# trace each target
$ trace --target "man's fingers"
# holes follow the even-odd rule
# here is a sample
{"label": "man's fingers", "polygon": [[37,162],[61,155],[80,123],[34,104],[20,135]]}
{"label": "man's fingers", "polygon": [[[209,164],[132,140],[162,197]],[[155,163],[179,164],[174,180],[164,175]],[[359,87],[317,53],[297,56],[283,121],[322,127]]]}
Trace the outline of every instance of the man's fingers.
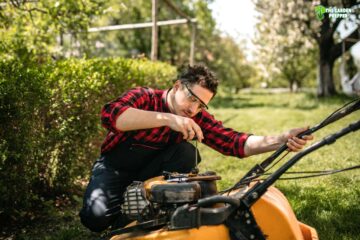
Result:
{"label": "man's fingers", "polygon": [[192,140],[196,136],[198,141],[202,141],[204,137],[201,129],[192,119],[186,118],[181,118],[179,122],[178,121],[178,125],[180,128],[181,129],[177,130],[183,134],[183,139],[186,140]]}
{"label": "man's fingers", "polygon": [[[298,131],[295,135],[301,134],[302,133],[309,129],[310,128],[309,126],[307,127],[297,129]],[[301,137],[303,139],[308,140],[312,140],[315,138],[311,135],[305,135]]]}
{"label": "man's fingers", "polygon": [[292,151],[298,151],[302,149],[303,145],[302,145],[298,143],[294,140],[293,139],[289,139],[287,145]]}
{"label": "man's fingers", "polygon": [[200,130],[196,132],[196,135],[199,142],[202,142],[204,137],[203,136],[202,131]]}
{"label": "man's fingers", "polygon": [[195,133],[197,137],[198,141],[202,142],[203,138],[203,134],[201,128],[195,123],[193,127]]}
{"label": "man's fingers", "polygon": [[294,138],[291,138],[294,142],[301,145],[305,145],[307,141],[303,139],[301,139],[297,137],[292,137]]}
{"label": "man's fingers", "polygon": [[183,139],[186,140],[190,137],[189,136],[188,129],[186,128],[182,128],[181,134],[182,132],[183,136]]}
{"label": "man's fingers", "polygon": [[191,140],[193,139],[195,135],[195,131],[192,129],[188,129],[188,139]]}
{"label": "man's fingers", "polygon": [[302,137],[302,139],[309,140],[313,140],[314,138],[314,136],[312,135],[306,135]]}
{"label": "man's fingers", "polygon": [[297,152],[301,150],[302,149],[299,149],[295,147],[289,142],[287,142],[286,145],[288,146],[288,150],[290,151]]}

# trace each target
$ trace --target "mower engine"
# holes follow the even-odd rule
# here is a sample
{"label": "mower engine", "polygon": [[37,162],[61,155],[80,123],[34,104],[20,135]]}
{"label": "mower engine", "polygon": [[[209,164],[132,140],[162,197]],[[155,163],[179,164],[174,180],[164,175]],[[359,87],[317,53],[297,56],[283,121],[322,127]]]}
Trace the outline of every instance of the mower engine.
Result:
{"label": "mower engine", "polygon": [[122,207],[123,212],[131,219],[141,222],[168,216],[171,216],[174,211],[180,206],[187,204],[196,203],[199,199],[215,195],[218,193],[216,185],[216,180],[222,179],[213,172],[207,172],[200,174],[187,174],[171,173],[165,172],[162,176],[156,177],[143,182],[134,182],[129,186],[124,194],[124,203]]}

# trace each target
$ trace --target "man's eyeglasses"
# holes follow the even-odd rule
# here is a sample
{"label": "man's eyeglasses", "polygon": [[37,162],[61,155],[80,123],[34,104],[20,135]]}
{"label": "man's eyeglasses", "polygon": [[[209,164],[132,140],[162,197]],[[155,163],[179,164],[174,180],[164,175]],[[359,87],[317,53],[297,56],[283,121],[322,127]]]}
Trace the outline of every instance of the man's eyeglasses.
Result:
{"label": "man's eyeglasses", "polygon": [[187,90],[188,91],[187,98],[193,103],[197,103],[199,104],[199,108],[202,110],[204,109],[208,109],[208,107],[197,95],[192,92],[192,91],[188,86],[188,84],[183,84]]}

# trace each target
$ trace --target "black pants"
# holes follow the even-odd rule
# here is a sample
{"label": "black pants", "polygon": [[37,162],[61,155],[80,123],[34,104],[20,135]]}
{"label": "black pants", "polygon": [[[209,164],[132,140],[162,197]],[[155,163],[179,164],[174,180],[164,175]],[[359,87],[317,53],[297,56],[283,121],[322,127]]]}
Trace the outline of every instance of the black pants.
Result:
{"label": "black pants", "polygon": [[[195,149],[193,145],[187,142],[172,145],[165,148],[159,148],[155,146],[147,146],[127,141],[129,142],[122,143],[110,152],[101,156],[95,163],[92,170],[92,174],[84,195],[83,206],[79,215],[84,226],[95,232],[100,232],[111,226],[122,227],[130,221],[121,213],[121,205],[123,202],[123,194],[128,186],[134,181],[143,181],[155,176],[159,176],[164,171],[186,173],[190,172],[195,165]],[[198,163],[201,160],[198,151]]]}

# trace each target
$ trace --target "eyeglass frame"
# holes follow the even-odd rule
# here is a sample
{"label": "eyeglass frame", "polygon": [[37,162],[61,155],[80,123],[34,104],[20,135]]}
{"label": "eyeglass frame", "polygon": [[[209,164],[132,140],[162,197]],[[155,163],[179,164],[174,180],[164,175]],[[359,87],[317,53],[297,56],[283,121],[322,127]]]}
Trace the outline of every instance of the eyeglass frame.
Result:
{"label": "eyeglass frame", "polygon": [[193,97],[198,101],[199,101],[200,104],[199,105],[201,110],[206,109],[208,109],[207,103],[206,105],[193,91],[189,88],[188,83],[181,83],[184,85],[188,92],[189,93],[187,97],[190,98],[188,97]]}

